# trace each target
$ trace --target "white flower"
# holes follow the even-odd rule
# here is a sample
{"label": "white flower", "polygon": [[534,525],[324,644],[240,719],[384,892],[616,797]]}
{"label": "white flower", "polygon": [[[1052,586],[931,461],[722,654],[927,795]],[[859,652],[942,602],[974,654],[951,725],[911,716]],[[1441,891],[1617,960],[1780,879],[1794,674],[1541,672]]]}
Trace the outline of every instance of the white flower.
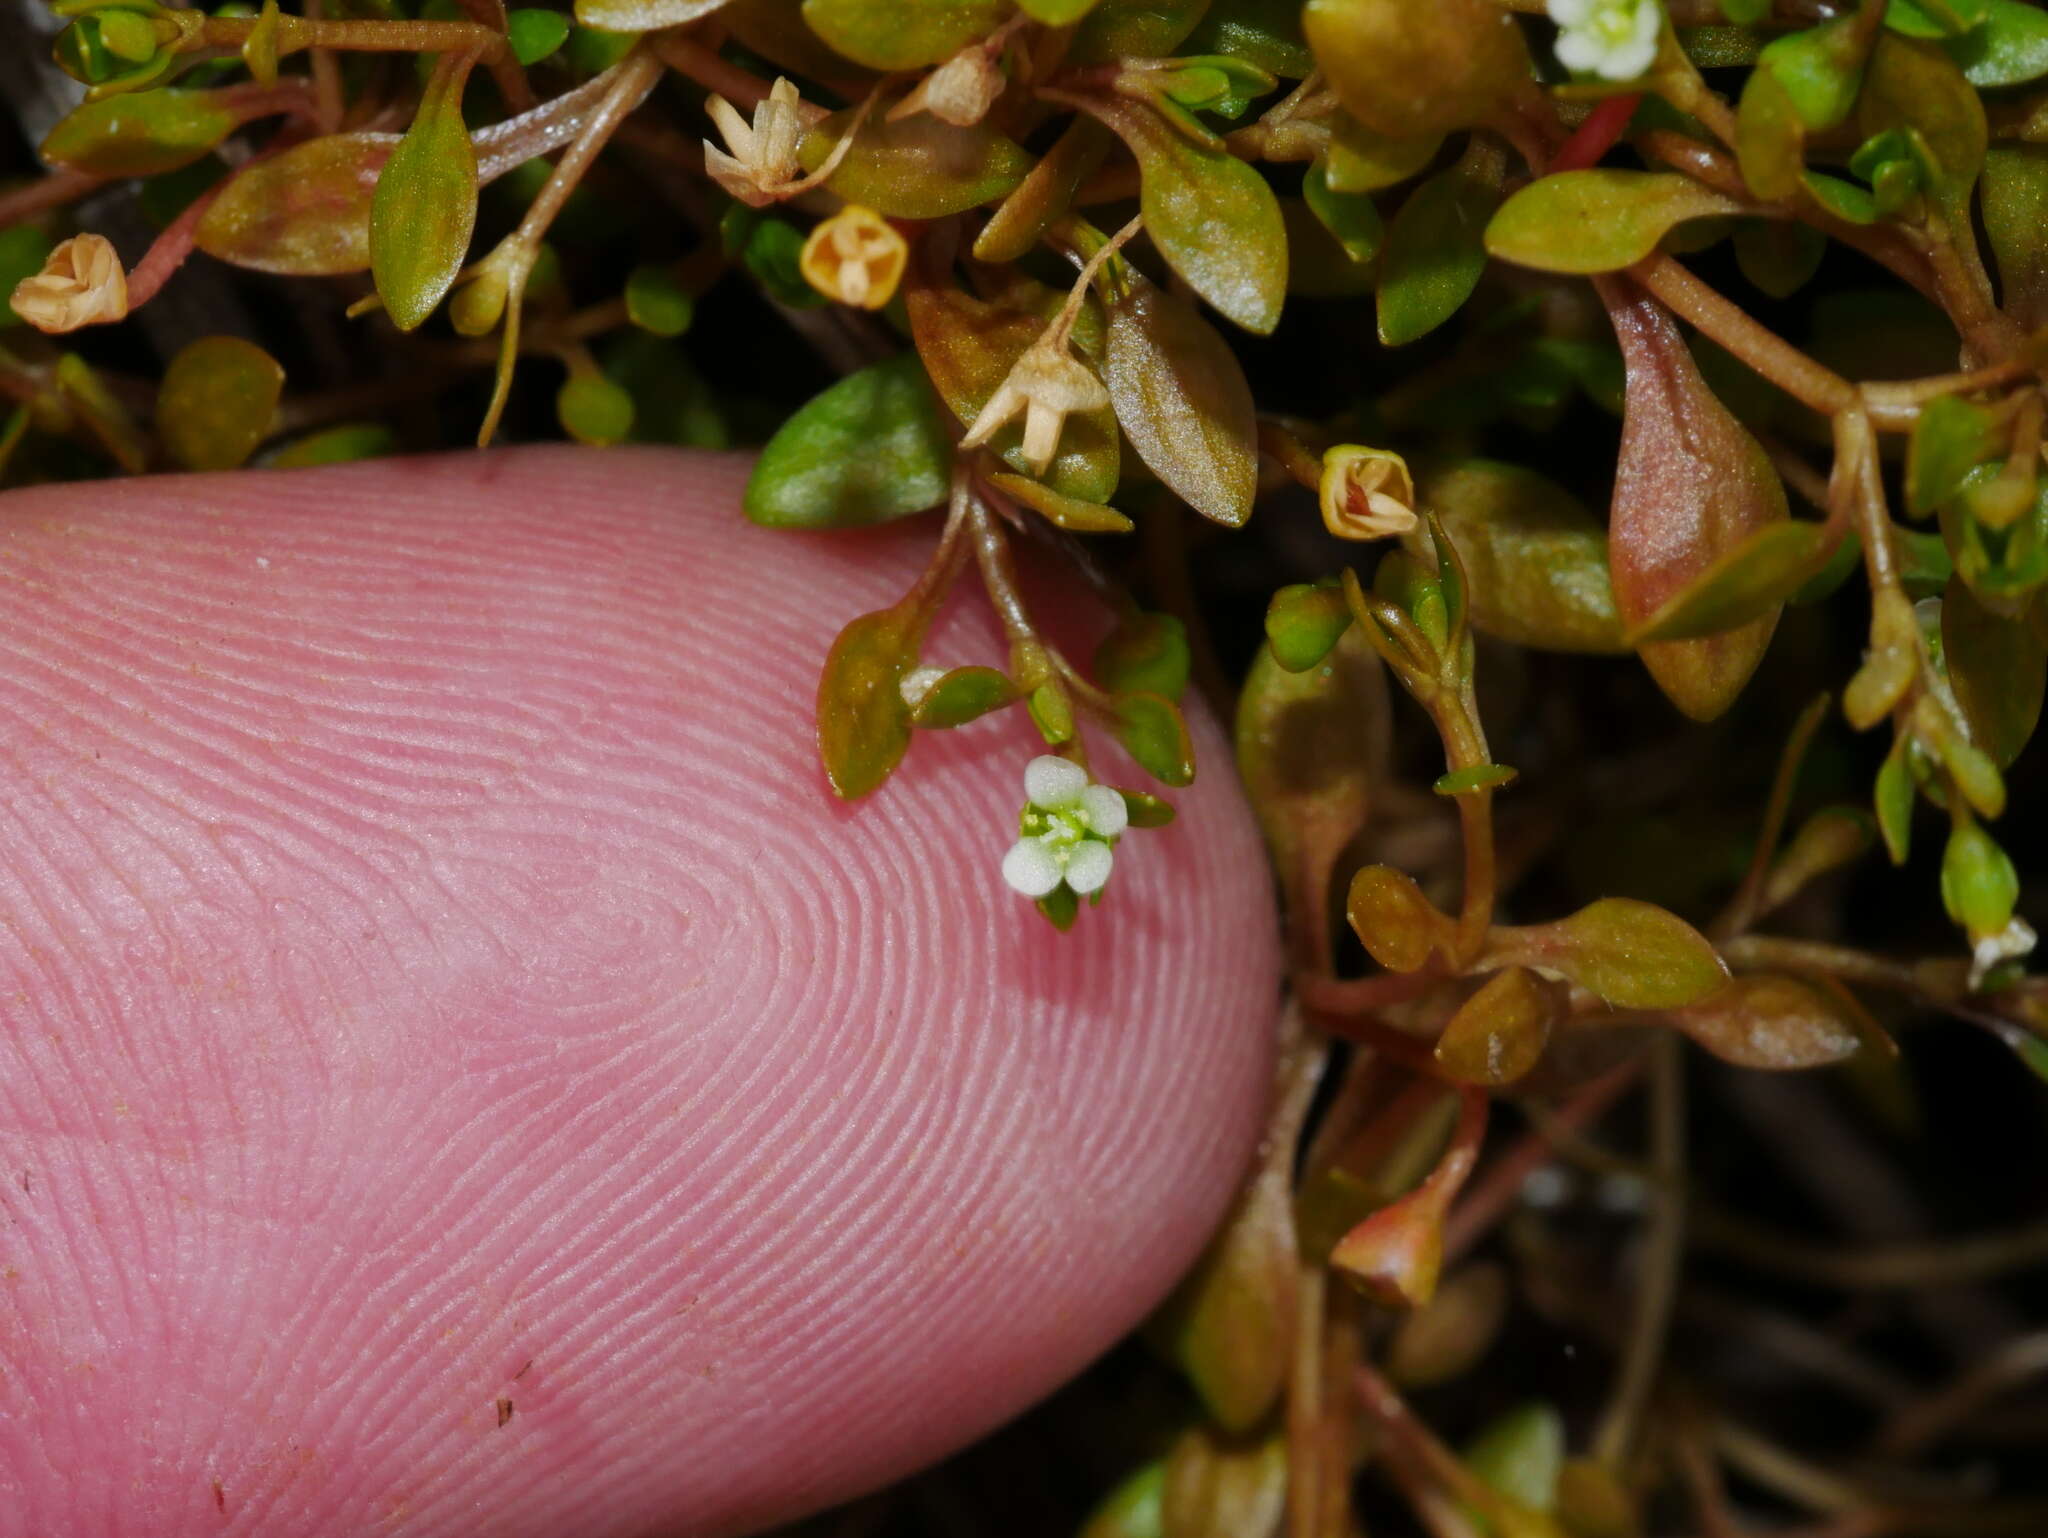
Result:
{"label": "white flower", "polygon": [[1656,59],[1663,18],[1660,0],[1547,0],[1548,15],[1562,29],[1555,45],[1556,56],[1569,70],[1617,81],[1632,80],[1642,75]]}
{"label": "white flower", "polygon": [[1063,883],[1079,896],[1095,894],[1107,883],[1113,867],[1112,846],[1128,825],[1128,812],[1122,796],[1110,787],[1090,782],[1086,771],[1072,762],[1048,754],[1033,759],[1024,773],[1027,804],[1020,818],[1020,838],[1003,857],[1002,872],[1008,886],[1033,899],[1047,897]]}
{"label": "white flower", "polygon": [[979,123],[1001,94],[1007,82],[984,42],[975,42],[933,70],[888,112],[888,120],[894,122],[923,111],[947,123],[963,127]]}
{"label": "white flower", "polygon": [[2015,915],[2000,933],[1979,939],[1974,948],[1969,982],[1973,989],[1979,987],[1988,973],[2004,961],[2029,954],[2035,946],[2037,937],[2031,926]]}

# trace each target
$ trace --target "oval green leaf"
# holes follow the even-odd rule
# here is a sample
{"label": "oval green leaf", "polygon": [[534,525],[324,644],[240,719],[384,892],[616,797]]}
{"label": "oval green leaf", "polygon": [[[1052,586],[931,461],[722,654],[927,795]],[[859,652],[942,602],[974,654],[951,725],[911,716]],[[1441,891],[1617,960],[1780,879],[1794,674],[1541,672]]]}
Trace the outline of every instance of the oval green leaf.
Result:
{"label": "oval green leaf", "polygon": [[170,457],[183,468],[195,471],[230,470],[244,464],[269,432],[285,379],[282,367],[261,348],[236,336],[213,336],[194,341],[181,350],[166,367],[158,395],[156,429]]}
{"label": "oval green leaf", "polygon": [[1651,255],[1668,232],[1686,220],[1741,213],[1741,205],[1685,176],[1673,173],[1597,168],[1561,172],[1539,178],[1510,197],[1498,210],[1485,230],[1485,248],[1495,257],[1538,270],[1578,274],[1616,271]]}
{"label": "oval green leaf", "polygon": [[1166,486],[1204,516],[1230,527],[1240,526],[1250,514],[1257,488],[1256,413],[1250,390],[1235,354],[1190,304],[1141,280],[1109,313],[1103,375],[1118,423],[1141,459]]}
{"label": "oval green leaf", "polygon": [[431,314],[452,285],[467,253],[475,224],[478,184],[476,155],[461,113],[461,97],[470,61],[445,58],[430,79],[412,123],[383,168],[372,199],[369,238],[370,264],[377,291],[392,321],[402,331],[412,331]]}
{"label": "oval green leaf", "polygon": [[943,501],[948,494],[952,446],[940,409],[916,356],[905,354],[850,375],[809,401],[784,423],[760,454],[741,502],[748,519],[766,526],[815,529],[864,526],[922,511]]}

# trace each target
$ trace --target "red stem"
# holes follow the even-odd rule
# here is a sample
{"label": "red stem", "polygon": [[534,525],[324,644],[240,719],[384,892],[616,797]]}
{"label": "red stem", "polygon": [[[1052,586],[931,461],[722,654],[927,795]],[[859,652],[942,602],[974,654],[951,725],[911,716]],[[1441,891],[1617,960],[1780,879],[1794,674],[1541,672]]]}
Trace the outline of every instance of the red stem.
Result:
{"label": "red stem", "polygon": [[1551,159],[1548,170],[1552,173],[1590,167],[1598,163],[1619,140],[1643,97],[1640,92],[1607,97],[1597,105]]}

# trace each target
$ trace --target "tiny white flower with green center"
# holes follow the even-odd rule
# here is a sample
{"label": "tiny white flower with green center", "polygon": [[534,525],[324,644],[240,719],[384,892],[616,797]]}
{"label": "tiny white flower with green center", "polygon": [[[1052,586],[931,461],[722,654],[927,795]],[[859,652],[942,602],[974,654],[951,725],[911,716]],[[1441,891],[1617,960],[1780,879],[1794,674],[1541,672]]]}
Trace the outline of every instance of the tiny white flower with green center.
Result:
{"label": "tiny white flower with green center", "polygon": [[1064,883],[1078,896],[1092,895],[1104,888],[1113,868],[1113,843],[1128,827],[1128,812],[1122,796],[1110,787],[1090,782],[1086,771],[1071,761],[1043,754],[1027,765],[1024,778],[1027,803],[1020,817],[1020,838],[1005,855],[1002,865],[1003,878],[1012,889],[1034,900],[1047,897]]}
{"label": "tiny white flower with green center", "polygon": [[2002,932],[1979,939],[1974,946],[1969,982],[1972,989],[1980,987],[1990,971],[2007,960],[2028,955],[2037,943],[2036,933],[2025,920],[2014,916]]}
{"label": "tiny white flower with green center", "polygon": [[1562,29],[1555,46],[1557,60],[1575,72],[1617,81],[1637,79],[1656,59],[1663,18],[1660,0],[1547,0],[1547,14]]}

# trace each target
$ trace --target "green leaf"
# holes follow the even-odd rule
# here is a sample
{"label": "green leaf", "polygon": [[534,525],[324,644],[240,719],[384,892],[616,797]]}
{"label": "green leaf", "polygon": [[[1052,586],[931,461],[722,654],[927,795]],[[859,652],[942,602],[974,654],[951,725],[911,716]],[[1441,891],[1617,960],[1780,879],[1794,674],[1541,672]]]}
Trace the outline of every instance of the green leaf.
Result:
{"label": "green leaf", "polygon": [[1095,1508],[1078,1534],[1078,1538],[1166,1538],[1163,1514],[1163,1497],[1166,1475],[1165,1462],[1160,1460],[1142,1466],[1119,1485]]}
{"label": "green leaf", "polygon": [[1182,621],[1169,614],[1133,609],[1096,649],[1093,660],[1093,675],[1098,684],[1116,693],[1138,692],[1155,694],[1176,701],[1187,687],[1192,659]]}
{"label": "green leaf", "polygon": [[1282,669],[1295,674],[1314,667],[1324,659],[1353,622],[1340,585],[1332,580],[1314,584],[1296,584],[1281,588],[1269,603],[1264,629],[1273,658]]}
{"label": "green leaf", "polygon": [[1632,1009],[1676,1009],[1705,999],[1722,987],[1729,974],[1712,944],[1677,916],[1655,905],[1628,898],[1605,898],[1550,924],[1515,928],[1499,926],[1490,935],[1485,958],[1490,965],[1520,964],[1557,971],[1612,1005]]}
{"label": "green leaf", "polygon": [[1049,226],[1068,211],[1080,186],[1102,163],[1115,141],[1107,129],[1093,118],[1080,114],[1070,120],[1059,138],[1037,160],[976,236],[972,251],[976,259],[992,265],[1016,261],[1032,249]]}
{"label": "green leaf", "polygon": [[1930,513],[1957,493],[1970,472],[1980,464],[2003,453],[2004,436],[1998,414],[1955,396],[1942,396],[1922,405],[1909,440],[1905,480],[1907,510],[1917,516]]}
{"label": "green leaf", "polygon": [[1014,681],[999,671],[987,667],[971,666],[952,669],[930,686],[912,712],[912,724],[918,728],[941,729],[959,727],[1016,701],[1023,696]]}
{"label": "green leaf", "polygon": [[393,146],[380,135],[342,134],[314,139],[238,171],[227,181],[195,226],[195,245],[209,255],[243,268],[291,276],[333,276],[363,271],[371,266],[371,202]]}
{"label": "green leaf", "polygon": [[1782,36],[1765,47],[1755,68],[1782,87],[1805,129],[1818,133],[1842,124],[1856,104],[1870,47],[1867,31],[1858,16],[1847,16]]}
{"label": "green leaf", "polygon": [[507,38],[515,58],[523,66],[529,67],[554,54],[568,38],[571,26],[570,18],[559,11],[530,8],[512,10],[506,13]]}
{"label": "green leaf", "polygon": [[[0,296],[11,296],[21,282],[42,270],[54,246],[48,235],[34,225],[19,224],[0,231]],[[0,309],[0,331],[20,322],[10,305]]]}
{"label": "green leaf", "polygon": [[1210,0],[1100,0],[1087,14],[1069,42],[1065,62],[1075,65],[1119,63],[1128,58],[1160,57],[1173,53],[1195,28],[1209,7]]}
{"label": "green leaf", "polygon": [[1732,631],[1775,611],[1826,565],[1835,545],[1823,524],[1787,520],[1757,527],[1733,547],[1722,553],[1684,588],[1678,591],[1626,637],[1630,645],[1704,637]]}
{"label": "green leaf", "polygon": [[1135,527],[1130,518],[1108,505],[1067,496],[1042,483],[1021,475],[998,472],[987,476],[988,483],[1018,501],[1038,512],[1057,527],[1076,533],[1129,533]]}
{"label": "green leaf", "polygon": [[594,372],[572,372],[556,396],[557,417],[565,432],[577,442],[591,446],[609,446],[625,441],[632,431],[635,409],[633,398],[627,390],[603,374]]}
{"label": "green leaf", "polygon": [[238,116],[220,103],[220,92],[161,89],[112,96],[80,104],[52,128],[40,147],[45,161],[102,177],[146,177],[177,169],[202,159],[239,126]]}
{"label": "green leaf", "polygon": [[1980,181],[1980,210],[1995,262],[2004,308],[2030,330],[2048,323],[2048,146],[2000,141],[1988,149]]}
{"label": "green leaf", "polygon": [[1109,312],[1103,375],[1118,423],[1141,459],[1170,490],[1206,517],[1230,527],[1240,526],[1250,514],[1257,487],[1256,416],[1250,390],[1236,356],[1211,326],[1182,299],[1141,281]]}
{"label": "green leaf", "polygon": [[1892,864],[1903,865],[1909,852],[1911,820],[1917,792],[1907,762],[1908,739],[1902,735],[1896,739],[1876,778],[1873,800],[1878,825]]}
{"label": "green leaf", "polygon": [[1999,88],[2026,83],[2048,74],[2048,14],[2023,0],[1990,0],[1985,23],[1965,36],[1946,40],[1943,46],[1971,84],[1980,88]]}
{"label": "green leaf", "polygon": [[1885,26],[1903,36],[1925,39],[1961,37],[1985,22],[1990,14],[1990,0],[1890,0],[1885,16]]}
{"label": "green leaf", "polygon": [[1509,766],[1492,763],[1471,766],[1439,776],[1433,783],[1432,791],[1439,796],[1452,797],[1476,791],[1500,788],[1514,781],[1518,776],[1518,771]]}
{"label": "green leaf", "polygon": [[1337,114],[1332,122],[1330,140],[1325,156],[1325,174],[1330,189],[1341,194],[1369,193],[1403,182],[1420,173],[1435,159],[1444,139],[1440,132],[1398,138],[1376,133],[1345,114]]}
{"label": "green leaf", "polygon": [[643,265],[634,269],[627,279],[624,294],[628,320],[643,330],[658,337],[672,338],[688,330],[694,316],[694,300],[690,293],[678,284],[670,270],[661,266]]}
{"label": "green leaf", "polygon": [[1820,173],[1806,172],[1799,177],[1802,184],[1824,210],[1849,223],[1863,225],[1874,223],[1881,215],[1875,198],[1869,190],[1849,181]]}
{"label": "green leaf", "polygon": [[2019,879],[2009,856],[1979,824],[1966,817],[1955,824],[1945,847],[1939,885],[1944,905],[1951,918],[1964,927],[1973,941],[2001,933],[2010,921],[2019,895]]}
{"label": "green leaf", "polygon": [[803,0],[802,15],[811,30],[845,58],[877,70],[909,70],[939,63],[990,32],[1009,14],[1008,0]]}
{"label": "green leaf", "polygon": [[263,462],[271,468],[292,469],[358,461],[387,456],[397,451],[397,438],[390,428],[378,423],[348,423],[329,428],[303,437],[266,456]]}
{"label": "green leaf", "polygon": [[1788,976],[1757,974],[1735,978],[1709,997],[1671,1012],[1672,1023],[1713,1055],[1740,1067],[1768,1070],[1810,1069],[1840,1062],[1856,1054],[1861,1042],[1858,1019],[1840,999],[1827,990]]}
{"label": "green leaf", "polygon": [[1886,32],[1872,51],[1866,79],[1855,109],[1859,128],[1867,138],[1896,128],[1912,140],[1926,174],[1929,194],[1955,229],[1969,227],[1971,193],[1987,152],[1988,126],[1982,102],[1949,55],[1934,44],[1907,40]]}
{"label": "green leaf", "polygon": [[1496,257],[1538,270],[1582,274],[1616,271],[1651,255],[1671,228],[1690,219],[1741,212],[1741,205],[1680,174],[1599,168],[1565,171],[1536,179],[1502,204],[1485,230],[1485,248]]}
{"label": "green leaf", "polygon": [[878,788],[900,763],[911,739],[911,711],[902,696],[901,679],[914,666],[926,618],[906,600],[891,608],[859,616],[842,630],[828,654],[818,688],[817,719],[820,754],[830,785],[840,797],[853,800]]}
{"label": "green leaf", "polygon": [[[869,118],[826,185],[841,197],[890,217],[925,220],[940,218],[1000,200],[1019,186],[1034,161],[1019,145],[986,123],[961,128],[922,113],[892,123]],[[807,171],[821,167],[853,120],[851,108],[821,122],[801,139],[797,156]]]}
{"label": "green leaf", "polygon": [[1112,698],[1113,731],[1116,738],[1141,769],[1168,786],[1183,787],[1194,780],[1193,749],[1184,718],[1172,701],[1156,693],[1119,693]]}
{"label": "green leaf", "polygon": [[156,421],[157,432],[171,458],[183,468],[196,471],[235,469],[244,463],[268,434],[282,390],[285,372],[275,360],[254,344],[233,336],[213,336],[196,340],[182,349],[166,367],[158,394]]}
{"label": "green leaf", "polygon": [[1304,79],[1314,68],[1314,59],[1307,46],[1301,27],[1301,7],[1292,0],[1212,0],[1195,29],[1183,40],[1185,53],[1227,55],[1285,79]]}
{"label": "green leaf", "polygon": [[1385,227],[1377,207],[1367,194],[1335,192],[1328,184],[1325,161],[1320,159],[1310,167],[1303,180],[1303,198],[1309,208],[1355,263],[1370,263],[1378,252],[1384,238]]}
{"label": "green leaf", "polygon": [[372,200],[369,236],[370,264],[377,291],[391,319],[401,332],[413,330],[433,312],[454,282],[468,249],[475,224],[478,185],[476,155],[461,113],[461,96],[471,63],[467,57],[443,56],[424,92],[412,124],[383,168]]}
{"label": "green leaf", "polygon": [[952,445],[937,403],[915,355],[903,355],[854,373],[825,390],[791,416],[763,449],[744,492],[742,507],[751,521],[773,527],[826,528],[864,526],[921,511],[942,502],[948,493]]}
{"label": "green leaf", "polygon": [[1465,1451],[1466,1466],[1497,1493],[1528,1511],[1548,1512],[1554,1509],[1566,1450],[1566,1432],[1561,1414],[1550,1404],[1533,1403],[1514,1410],[1487,1425]]}
{"label": "green leaf", "polygon": [[[917,287],[906,293],[906,307],[917,348],[931,379],[948,408],[963,423],[972,423],[1026,350],[1044,331],[1049,318],[1015,304],[985,302],[954,288]],[[1065,501],[1100,505],[1115,493],[1121,474],[1121,450],[1114,409],[1108,406],[1067,415],[1053,462],[1041,480]],[[1032,468],[1022,449],[1022,424],[1014,421],[995,433],[987,446],[1020,473]]]}
{"label": "green leaf", "polygon": [[2039,621],[2038,607],[2011,618],[1985,607],[1960,578],[1952,578],[1941,604],[1942,661],[1974,742],[2002,769],[2011,765],[2030,741],[2039,722],[2048,681],[2048,635]]}
{"label": "green leaf", "polygon": [[1382,254],[1377,294],[1379,338],[1387,346],[1405,345],[1434,330],[1460,308],[1476,286],[1487,259],[1483,234],[1500,197],[1494,186],[1459,165],[1419,184],[1392,220]]}
{"label": "green leaf", "polygon": [[1490,0],[1309,0],[1302,18],[1306,39],[1343,105],[1366,127],[1393,137],[1445,133],[1486,121],[1528,85],[1532,65],[1516,19]]}
{"label": "green leaf", "polygon": [[1051,27],[1064,27],[1076,23],[1092,9],[1097,0],[1019,0],[1019,8],[1033,19]]}
{"label": "green leaf", "polygon": [[1627,651],[1610,581],[1606,530],[1566,489],[1531,470],[1476,458],[1425,471],[1420,487],[1420,501],[1435,511],[1445,531],[1457,547],[1465,570],[1472,624],[1477,630],[1521,646],[1560,651],[1611,654]]}
{"label": "green leaf", "polygon": [[1432,1055],[1449,1076],[1465,1084],[1490,1087],[1507,1084],[1526,1076],[1539,1062],[1554,1026],[1566,1016],[1569,991],[1521,967],[1508,967],[1494,974],[1454,1012],[1440,1033]]}
{"label": "green leaf", "polygon": [[617,33],[638,33],[682,25],[718,10],[726,0],[575,0],[574,17],[583,27]]}
{"label": "green leaf", "polygon": [[1121,137],[1140,165],[1140,207],[1147,235],[1163,257],[1200,297],[1244,329],[1264,336],[1277,324],[1285,294],[1287,274],[1285,229],[1277,197],[1256,169],[1226,152],[1193,143],[1147,108],[1121,98],[1075,98]]}

